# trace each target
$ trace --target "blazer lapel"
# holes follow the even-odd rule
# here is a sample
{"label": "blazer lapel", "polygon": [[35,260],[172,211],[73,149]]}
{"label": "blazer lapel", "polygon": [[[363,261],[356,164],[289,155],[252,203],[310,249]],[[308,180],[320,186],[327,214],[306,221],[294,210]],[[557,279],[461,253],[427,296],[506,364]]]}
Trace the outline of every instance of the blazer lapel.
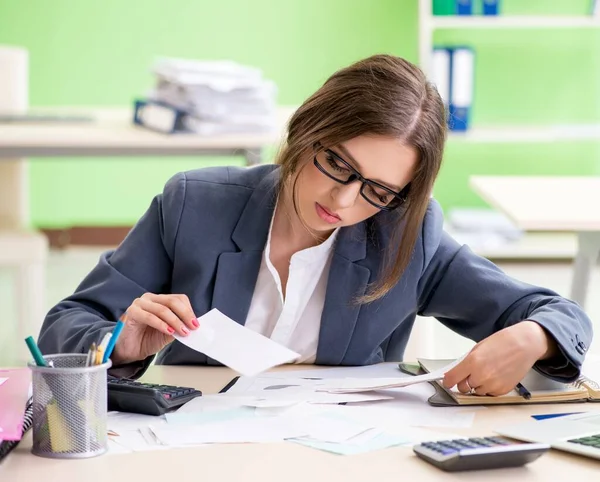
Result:
{"label": "blazer lapel", "polygon": [[360,311],[360,305],[353,302],[356,298],[365,294],[370,277],[370,270],[366,267],[354,263],[366,257],[366,224],[364,223],[341,229],[336,243],[328,280],[325,302],[322,315],[316,359],[315,364],[332,365],[337,365],[341,363],[348,349]]}
{"label": "blazer lapel", "polygon": [[232,234],[232,239],[240,250],[239,252],[224,252],[218,258],[212,302],[211,308],[216,308],[237,322],[243,325],[246,319],[252,298],[271,221],[276,202],[279,176],[279,169],[276,169],[263,179],[251,195]]}

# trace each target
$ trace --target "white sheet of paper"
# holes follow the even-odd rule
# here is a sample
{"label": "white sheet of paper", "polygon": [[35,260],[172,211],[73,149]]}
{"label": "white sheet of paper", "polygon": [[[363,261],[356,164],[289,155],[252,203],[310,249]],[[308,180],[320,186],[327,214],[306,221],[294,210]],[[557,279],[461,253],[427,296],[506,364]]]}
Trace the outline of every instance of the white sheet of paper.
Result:
{"label": "white sheet of paper", "polygon": [[155,416],[131,413],[113,411],[108,413],[107,420],[107,429],[118,433],[145,428],[151,424],[158,425],[167,423],[164,416]]}
{"label": "white sheet of paper", "polygon": [[278,442],[291,438],[307,436],[307,430],[300,428],[294,424],[282,424],[278,418],[261,418],[231,420],[224,422],[188,426],[173,425],[150,427],[156,437],[162,444],[172,446],[190,445],[210,443],[263,443]]}
{"label": "white sheet of paper", "polygon": [[350,442],[344,443],[334,443],[318,441],[304,438],[295,439],[289,441],[317,449],[342,455],[351,455],[384,449],[389,447],[406,444],[409,441],[403,436],[384,434],[378,434],[377,436],[368,438],[361,443],[354,443]]}
{"label": "white sheet of paper", "polygon": [[325,380],[330,379],[353,378],[399,378],[412,376],[399,371],[398,362],[386,362],[372,365],[360,366],[344,366],[329,368],[318,367],[311,369],[307,369],[301,365],[295,365],[296,368],[284,371],[274,371],[262,374],[260,378],[296,378],[319,379]]}
{"label": "white sheet of paper", "polygon": [[297,426],[299,430],[304,430],[308,433],[304,438],[325,442],[338,443],[342,443],[362,434],[373,428],[371,425],[359,422],[347,418],[325,414],[323,415],[309,415],[305,416],[283,415],[278,418],[279,422],[284,425]]}
{"label": "white sheet of paper", "polygon": [[328,379],[316,389],[319,391],[326,391],[332,393],[356,393],[368,391],[407,387],[413,385],[421,383],[434,381],[443,379],[446,372],[447,372],[459,363],[463,357],[442,368],[433,372],[416,376],[409,376],[389,378],[376,378],[372,379],[356,378]]}
{"label": "white sheet of paper", "polygon": [[0,386],[5,382],[9,379],[8,378],[4,378],[0,377]]}
{"label": "white sheet of paper", "polygon": [[327,391],[317,391],[318,386],[325,386],[329,381],[297,378],[272,378],[259,376],[261,377],[240,377],[233,387],[226,392],[225,396],[253,396],[258,402],[251,404],[256,407],[282,406],[283,402],[298,403],[302,402],[326,404],[351,403],[388,399],[393,397],[384,393],[331,393]]}
{"label": "white sheet of paper", "polygon": [[198,319],[200,326],[198,330],[194,330],[187,336],[174,335],[176,339],[187,346],[214,359],[245,376],[254,376],[275,366],[291,362],[301,355],[273,341],[266,337],[239,324],[216,309],[213,309]]}
{"label": "white sheet of paper", "polygon": [[[128,430],[120,432],[118,436],[109,436],[109,453],[122,453],[141,452],[155,450],[163,450],[171,448],[161,444],[154,440],[149,439],[148,435],[139,430],[135,430]],[[145,430],[150,430],[146,428]]]}

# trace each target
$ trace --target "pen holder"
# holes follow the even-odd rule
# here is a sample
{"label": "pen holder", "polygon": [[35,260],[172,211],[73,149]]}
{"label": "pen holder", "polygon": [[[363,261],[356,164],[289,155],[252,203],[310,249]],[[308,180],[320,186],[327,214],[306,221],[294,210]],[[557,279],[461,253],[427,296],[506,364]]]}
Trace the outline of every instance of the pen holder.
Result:
{"label": "pen holder", "polygon": [[32,372],[33,404],[33,439],[32,454],[54,458],[85,458],[100,455],[107,451],[107,371],[111,364],[110,359],[104,364],[86,367],[87,354],[44,355],[45,360],[54,366],[42,367],[30,362],[28,365]]}

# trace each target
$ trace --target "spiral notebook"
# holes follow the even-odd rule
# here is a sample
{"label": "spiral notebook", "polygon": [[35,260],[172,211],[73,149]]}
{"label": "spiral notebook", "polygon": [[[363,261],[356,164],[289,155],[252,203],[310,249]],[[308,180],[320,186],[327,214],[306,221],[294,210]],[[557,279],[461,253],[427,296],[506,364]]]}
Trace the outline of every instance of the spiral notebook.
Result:
{"label": "spiral notebook", "polygon": [[[442,406],[455,405],[491,405],[514,404],[556,403],[567,402],[600,402],[600,384],[587,376],[581,375],[575,382],[567,384],[554,381],[536,372],[532,369],[521,382],[531,394],[531,398],[527,400],[520,395],[515,390],[501,396],[480,396],[460,393],[456,388],[446,390],[441,381],[434,382],[437,393],[429,399],[429,404]],[[435,371],[451,363],[453,360],[418,359],[418,363],[423,371],[427,373]]]}

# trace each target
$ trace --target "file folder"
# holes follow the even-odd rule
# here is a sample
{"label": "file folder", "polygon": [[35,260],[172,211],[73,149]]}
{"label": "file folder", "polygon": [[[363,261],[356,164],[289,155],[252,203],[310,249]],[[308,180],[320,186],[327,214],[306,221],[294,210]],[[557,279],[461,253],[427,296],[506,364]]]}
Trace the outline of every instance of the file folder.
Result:
{"label": "file folder", "polygon": [[434,48],[432,59],[432,81],[436,87],[442,99],[447,110],[449,109],[450,91],[450,63],[451,51],[446,48]]}
{"label": "file folder", "polygon": [[451,75],[450,80],[450,113],[449,126],[452,131],[466,131],[469,127],[473,97],[474,85],[474,61],[475,55],[473,50],[468,47],[456,47],[452,49],[450,64]]}
{"label": "file folder", "polygon": [[29,369],[25,368],[17,369],[0,369],[0,378],[6,379],[0,386],[0,440],[9,441],[20,440],[22,436],[25,411],[31,384],[31,373]]}
{"label": "file folder", "polygon": [[456,13],[456,0],[433,0],[432,9],[434,15],[442,16],[455,15]]}
{"label": "file folder", "polygon": [[471,0],[456,0],[456,14],[459,15],[472,15],[473,13],[473,1]]}
{"label": "file folder", "polygon": [[151,130],[167,134],[171,134],[177,132],[186,130],[184,126],[184,120],[187,112],[161,102],[149,100],[136,100],[134,104],[134,110],[133,123]]}
{"label": "file folder", "polygon": [[500,0],[482,0],[483,4],[483,15],[497,15],[499,14],[500,6]]}

